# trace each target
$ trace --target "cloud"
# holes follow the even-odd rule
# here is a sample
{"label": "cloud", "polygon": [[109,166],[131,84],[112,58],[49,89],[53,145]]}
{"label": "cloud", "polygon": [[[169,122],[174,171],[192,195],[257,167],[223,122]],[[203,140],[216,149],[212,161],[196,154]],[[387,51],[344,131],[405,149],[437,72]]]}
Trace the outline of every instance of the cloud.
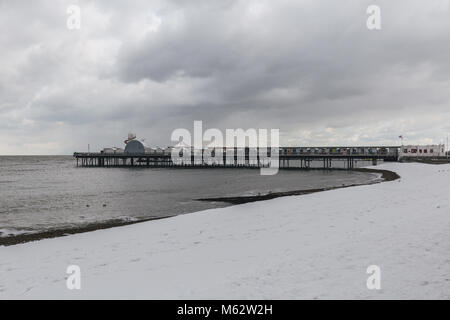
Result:
{"label": "cloud", "polygon": [[[39,0],[39,5],[29,5],[26,1],[0,2],[0,27],[5,31],[0,36],[0,153],[70,153],[90,143],[98,147],[120,145],[129,129],[135,131],[153,145],[169,145],[171,131],[180,127],[192,128],[193,120],[204,120],[204,127],[231,128],[280,128],[282,143],[293,145],[368,144],[398,144],[397,135],[402,134],[412,142],[440,142],[449,130],[450,70],[448,32],[450,28],[447,1],[425,2],[417,0],[387,1],[301,1],[136,1],[59,1]],[[372,4],[381,6],[382,30],[370,32],[366,27],[366,7]],[[75,3],[81,7],[81,30],[66,29],[67,7]]]}

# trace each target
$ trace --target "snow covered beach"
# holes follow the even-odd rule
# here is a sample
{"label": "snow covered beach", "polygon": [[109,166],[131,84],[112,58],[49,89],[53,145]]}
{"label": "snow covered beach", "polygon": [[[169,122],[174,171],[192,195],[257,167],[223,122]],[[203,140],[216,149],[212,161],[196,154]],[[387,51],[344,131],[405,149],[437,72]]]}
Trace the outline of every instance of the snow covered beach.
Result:
{"label": "snow covered beach", "polygon": [[[0,247],[0,299],[17,298],[23,299],[46,298],[123,298],[162,299],[166,298],[281,299],[332,299],[337,298],[380,299],[450,299],[450,165],[439,165],[387,163],[375,168],[395,171],[402,177],[397,181],[340,189],[299,196],[293,196],[194,213],[161,220],[7,247]],[[81,269],[82,290],[68,290],[66,286],[66,270],[68,265],[78,265]],[[366,286],[368,265],[378,265],[381,269],[381,290],[369,290]]]}

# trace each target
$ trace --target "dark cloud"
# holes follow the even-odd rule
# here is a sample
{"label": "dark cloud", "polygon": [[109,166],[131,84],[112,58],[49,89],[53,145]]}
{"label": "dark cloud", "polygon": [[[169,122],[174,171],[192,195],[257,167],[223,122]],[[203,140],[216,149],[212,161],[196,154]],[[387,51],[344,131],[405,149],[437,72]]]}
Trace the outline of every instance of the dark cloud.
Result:
{"label": "dark cloud", "polygon": [[[0,153],[69,153],[87,144],[100,146],[119,145],[128,131],[133,130],[153,145],[169,144],[171,130],[181,127],[192,128],[193,120],[204,120],[204,127],[231,128],[280,128],[285,144],[394,144],[401,133],[411,142],[441,142],[449,129],[450,45],[448,41],[450,22],[447,1],[352,1],[341,2],[329,0],[287,1],[117,1],[58,1],[41,0],[37,6],[24,1],[0,1],[0,27],[5,31],[0,36]],[[382,12],[382,30],[370,32],[366,27],[366,7],[372,4],[380,5]],[[76,32],[66,29],[67,7],[74,2],[82,8],[82,28]]]}

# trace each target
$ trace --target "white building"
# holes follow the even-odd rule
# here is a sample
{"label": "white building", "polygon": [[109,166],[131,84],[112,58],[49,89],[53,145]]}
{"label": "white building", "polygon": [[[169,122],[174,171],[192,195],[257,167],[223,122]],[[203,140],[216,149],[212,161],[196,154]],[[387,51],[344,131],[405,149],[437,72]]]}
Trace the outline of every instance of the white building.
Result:
{"label": "white building", "polygon": [[109,154],[113,154],[124,153],[124,149],[122,148],[113,147],[111,148],[104,148],[102,151],[102,153]]}
{"label": "white building", "polygon": [[400,155],[399,153],[400,158],[405,157],[438,157],[445,156],[445,146],[442,144],[438,145],[414,145],[402,146],[400,150]]}

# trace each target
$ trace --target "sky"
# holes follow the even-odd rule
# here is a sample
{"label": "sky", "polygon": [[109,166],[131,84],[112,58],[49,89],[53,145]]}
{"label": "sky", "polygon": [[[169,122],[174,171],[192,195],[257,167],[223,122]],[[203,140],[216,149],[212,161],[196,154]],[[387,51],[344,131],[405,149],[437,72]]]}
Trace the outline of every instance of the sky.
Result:
{"label": "sky", "polygon": [[[404,135],[404,144],[427,144],[444,142],[450,131],[450,14],[448,0],[425,1],[421,0],[349,0],[345,1],[325,0],[272,1],[258,0],[202,0],[58,1],[52,0],[0,1],[0,154],[71,154],[76,151],[99,150],[104,147],[122,147],[128,132],[134,132],[150,146],[172,146],[171,133],[178,128],[193,130],[193,121],[202,120],[204,129],[280,129],[280,144],[290,146],[373,145],[400,145],[399,136]],[[369,30],[367,9],[371,4],[380,7],[381,29]],[[73,11],[67,12],[73,4],[80,9],[80,28],[73,28]]]}

